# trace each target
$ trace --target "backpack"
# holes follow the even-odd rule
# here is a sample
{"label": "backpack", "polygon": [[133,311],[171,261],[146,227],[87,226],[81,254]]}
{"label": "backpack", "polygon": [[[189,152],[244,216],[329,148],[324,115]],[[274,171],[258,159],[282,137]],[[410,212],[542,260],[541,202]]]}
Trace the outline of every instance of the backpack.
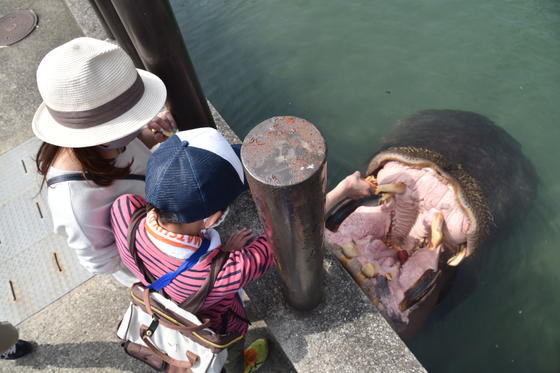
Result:
{"label": "backpack", "polygon": [[[196,315],[203,304],[220,270],[228,257],[228,252],[221,252],[213,259],[209,276],[199,290],[184,301],[178,304],[169,299],[163,291],[156,292],[138,283],[134,284],[130,291],[131,302],[118,327],[117,335],[123,342],[123,346],[126,353],[146,363],[156,370],[168,372],[220,373],[227,357],[227,347],[242,339],[243,335],[219,334],[209,328],[209,320],[200,320]],[[147,281],[152,283],[156,280],[143,264],[138,254],[135,243],[136,230],[140,222],[146,215],[145,209],[141,208],[132,215],[128,231],[128,246],[133,259]]]}

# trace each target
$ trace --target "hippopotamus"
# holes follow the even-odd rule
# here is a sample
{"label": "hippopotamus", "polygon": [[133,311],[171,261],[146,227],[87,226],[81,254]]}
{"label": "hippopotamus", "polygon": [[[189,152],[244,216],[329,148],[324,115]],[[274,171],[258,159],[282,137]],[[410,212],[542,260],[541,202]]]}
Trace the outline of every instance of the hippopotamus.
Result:
{"label": "hippopotamus", "polygon": [[371,159],[366,171],[367,179],[374,184],[378,198],[356,203],[349,209],[335,208],[336,212],[328,215],[326,238],[329,247],[392,326],[404,339],[409,338],[418,331],[464,261],[468,261],[484,243],[495,237],[501,228],[518,223],[530,208],[536,192],[536,175],[530,161],[523,155],[520,144],[503,129],[484,116],[470,112],[454,110],[423,110],[397,122],[383,141],[380,149]]}

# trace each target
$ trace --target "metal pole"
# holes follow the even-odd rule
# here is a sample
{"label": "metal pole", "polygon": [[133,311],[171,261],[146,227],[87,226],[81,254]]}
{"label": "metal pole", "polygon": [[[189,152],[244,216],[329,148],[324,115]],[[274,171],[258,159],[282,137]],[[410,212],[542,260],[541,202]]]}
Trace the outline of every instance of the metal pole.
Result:
{"label": "metal pole", "polygon": [[285,295],[289,304],[300,310],[309,310],[321,303],[323,290],[324,226],[324,212],[326,181],[326,145],[322,136],[315,126],[305,120],[294,117],[274,117],[259,124],[246,137],[242,145],[241,155],[250,189],[262,222],[273,244],[278,270]]}
{"label": "metal pole", "polygon": [[179,28],[168,0],[111,0],[131,40],[147,69],[162,79],[166,86],[168,93],[167,106],[175,118],[180,130],[208,126],[215,127],[214,121],[186,48]]}
{"label": "metal pole", "polygon": [[120,46],[124,49],[131,58],[137,68],[145,69],[144,65],[133,44],[110,0],[89,0],[92,6],[104,24],[108,27],[110,32],[117,41]]}

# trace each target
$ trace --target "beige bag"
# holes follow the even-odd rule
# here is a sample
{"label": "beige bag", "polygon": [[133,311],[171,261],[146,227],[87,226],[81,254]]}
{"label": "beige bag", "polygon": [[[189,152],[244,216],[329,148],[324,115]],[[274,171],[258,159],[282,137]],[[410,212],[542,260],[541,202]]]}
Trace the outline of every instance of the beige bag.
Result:
{"label": "beige bag", "polygon": [[243,336],[220,335],[208,328],[208,320],[202,322],[193,314],[179,307],[175,303],[159,294],[151,292],[139,284],[135,284],[131,290],[131,303],[120,324],[117,333],[118,337],[125,341],[125,349],[128,354],[140,359],[156,369],[164,371],[203,373],[220,373],[227,357],[227,347],[239,340]]}

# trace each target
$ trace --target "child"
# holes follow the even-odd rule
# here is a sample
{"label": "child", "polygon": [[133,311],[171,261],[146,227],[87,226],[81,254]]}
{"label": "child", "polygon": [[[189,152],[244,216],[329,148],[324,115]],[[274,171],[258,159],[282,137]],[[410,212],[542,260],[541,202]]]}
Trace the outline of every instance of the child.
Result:
{"label": "child", "polygon": [[[167,296],[177,303],[182,302],[199,289],[209,273],[212,260],[221,249],[231,253],[219,273],[214,284],[197,316],[202,319],[209,319],[211,328],[220,333],[246,334],[248,322],[238,291],[251,281],[260,277],[274,262],[268,238],[263,234],[247,246],[252,237],[252,232],[246,228],[234,233],[222,247],[218,232],[211,228],[233,200],[246,188],[242,164],[239,158],[239,147],[233,147],[214,129],[208,127],[179,132],[163,143],[153,154],[148,161],[146,172],[146,200],[137,195],[123,195],[116,200],[111,209],[111,222],[122,261],[144,285],[151,284],[150,279],[146,278],[130,254],[127,239],[127,232],[131,217],[137,209],[147,209],[147,216],[140,222],[136,235],[136,246],[140,260],[150,276],[160,282],[163,275],[176,271],[186,260],[192,263],[191,267],[179,273],[162,285]],[[363,193],[370,194],[369,183],[360,184],[359,174],[347,177],[340,185],[334,199],[341,199],[348,195],[360,194],[358,185],[365,188]]]}

